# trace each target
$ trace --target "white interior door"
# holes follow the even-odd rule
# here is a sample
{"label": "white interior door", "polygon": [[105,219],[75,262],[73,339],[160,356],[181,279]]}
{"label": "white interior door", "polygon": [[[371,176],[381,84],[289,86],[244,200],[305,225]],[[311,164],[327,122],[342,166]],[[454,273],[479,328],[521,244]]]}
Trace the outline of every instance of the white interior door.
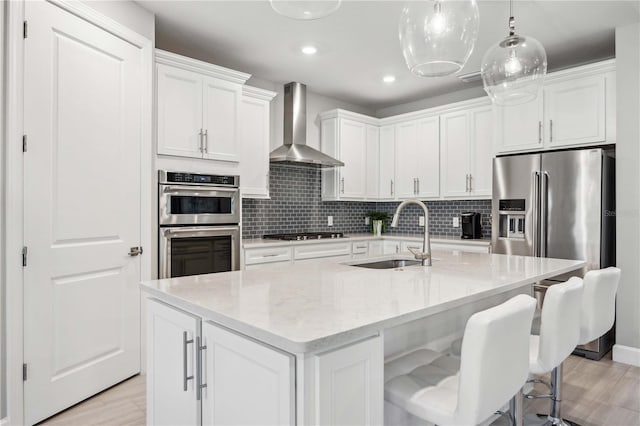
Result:
{"label": "white interior door", "polygon": [[25,2],[25,11],[29,26],[29,37],[25,41],[25,130],[30,142],[24,157],[25,244],[28,248],[28,264],[24,271],[24,359],[28,366],[28,376],[24,386],[25,424],[35,423],[140,371],[140,315],[139,302],[140,258],[127,255],[131,246],[140,246],[140,157],[142,130],[142,55],[140,49],[48,2]]}

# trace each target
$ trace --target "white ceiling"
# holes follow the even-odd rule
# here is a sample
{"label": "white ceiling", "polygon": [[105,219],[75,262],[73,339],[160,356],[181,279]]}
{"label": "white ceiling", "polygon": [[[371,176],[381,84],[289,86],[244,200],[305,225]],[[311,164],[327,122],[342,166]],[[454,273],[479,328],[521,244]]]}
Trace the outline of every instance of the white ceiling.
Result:
{"label": "white ceiling", "polygon": [[[252,74],[257,77],[279,83],[298,81],[306,84],[311,91],[366,107],[374,110],[470,87],[455,77],[423,78],[413,76],[405,66],[398,39],[398,21],[404,1],[345,1],[337,12],[325,18],[313,21],[298,21],[275,14],[267,1],[187,1],[141,0],[140,5],[156,14],[156,46],[165,49]],[[640,21],[640,1],[539,1],[521,0],[514,3],[517,33],[537,38],[546,48],[550,70],[614,56],[614,27]],[[509,10],[508,1],[480,1],[480,27],[479,38],[463,73],[479,70],[481,58],[488,48],[506,35]],[[310,57],[300,53],[300,46],[313,43],[319,50],[317,55]],[[380,81],[385,74],[394,74],[398,78],[392,85]]]}

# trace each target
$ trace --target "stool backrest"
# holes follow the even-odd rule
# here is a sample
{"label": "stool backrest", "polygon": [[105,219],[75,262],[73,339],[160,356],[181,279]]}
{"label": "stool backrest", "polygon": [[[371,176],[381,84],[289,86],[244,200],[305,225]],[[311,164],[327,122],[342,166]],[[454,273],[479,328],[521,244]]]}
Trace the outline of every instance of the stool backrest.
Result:
{"label": "stool backrest", "polygon": [[526,295],[518,295],[498,306],[476,313],[468,320],[463,337],[457,408],[456,417],[458,424],[478,424],[485,420],[502,407],[523,385],[527,379],[529,370],[529,336],[536,303],[535,299]]}
{"label": "stool backrest", "polygon": [[578,344],[580,333],[582,297],[583,293],[582,278],[572,277],[567,282],[551,285],[546,292],[541,314],[538,362],[545,370],[550,371],[562,363],[573,351]]}
{"label": "stool backrest", "polygon": [[585,344],[600,337],[604,334],[613,326],[615,318],[615,298],[617,291],[621,273],[620,268],[610,267],[605,269],[589,271],[584,275],[584,288],[581,312],[582,317],[581,322],[579,344]]}

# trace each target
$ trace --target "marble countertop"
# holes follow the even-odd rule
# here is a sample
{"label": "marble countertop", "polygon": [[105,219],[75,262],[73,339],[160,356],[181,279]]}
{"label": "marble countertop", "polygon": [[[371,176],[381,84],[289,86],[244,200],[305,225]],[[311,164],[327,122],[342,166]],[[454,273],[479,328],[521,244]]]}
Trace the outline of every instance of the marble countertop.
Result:
{"label": "marble countertop", "polygon": [[[331,238],[301,241],[288,241],[264,239],[248,239],[242,240],[242,246],[246,249],[254,248],[277,247],[296,245],[324,243],[356,241],[396,240],[413,241],[423,241],[423,234],[384,234],[378,237],[370,233],[356,233],[352,234],[345,234],[345,238],[335,239]],[[472,245],[488,247],[491,243],[491,239],[463,239],[459,237],[441,236],[431,236],[430,238],[432,243],[439,243]]]}
{"label": "marble countertop", "polygon": [[433,250],[433,267],[411,266],[400,269],[378,270],[349,266],[354,263],[376,261],[371,259],[338,263],[330,260],[290,265],[266,270],[237,271],[150,281],[141,283],[142,289],[158,299],[199,316],[206,320],[211,320],[238,332],[293,353],[313,352],[375,334],[381,330],[424,317],[480,299],[522,287],[538,281],[581,268],[586,262],[579,261],[492,254],[441,251]]}

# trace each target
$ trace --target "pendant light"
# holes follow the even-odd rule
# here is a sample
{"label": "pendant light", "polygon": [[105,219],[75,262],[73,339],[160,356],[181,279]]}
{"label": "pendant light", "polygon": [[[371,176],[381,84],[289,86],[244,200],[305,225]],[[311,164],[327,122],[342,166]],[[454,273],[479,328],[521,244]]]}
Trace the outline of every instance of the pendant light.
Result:
{"label": "pendant light", "polygon": [[517,105],[531,101],[536,98],[547,72],[547,60],[545,50],[541,43],[532,37],[515,34],[515,21],[513,15],[513,0],[510,0],[509,34],[505,39],[494,45],[486,52],[482,60],[481,73],[485,90],[494,103],[498,105]]}
{"label": "pendant light", "polygon": [[438,77],[454,74],[461,70],[470,56],[477,38],[479,26],[479,12],[476,0],[420,0],[406,3],[401,14],[399,29],[399,36],[403,53],[407,66],[413,74],[423,77]]}
{"label": "pendant light", "polygon": [[273,10],[282,15],[293,19],[306,20],[312,20],[322,18],[336,11],[341,6],[341,0],[270,0],[270,3]]}

